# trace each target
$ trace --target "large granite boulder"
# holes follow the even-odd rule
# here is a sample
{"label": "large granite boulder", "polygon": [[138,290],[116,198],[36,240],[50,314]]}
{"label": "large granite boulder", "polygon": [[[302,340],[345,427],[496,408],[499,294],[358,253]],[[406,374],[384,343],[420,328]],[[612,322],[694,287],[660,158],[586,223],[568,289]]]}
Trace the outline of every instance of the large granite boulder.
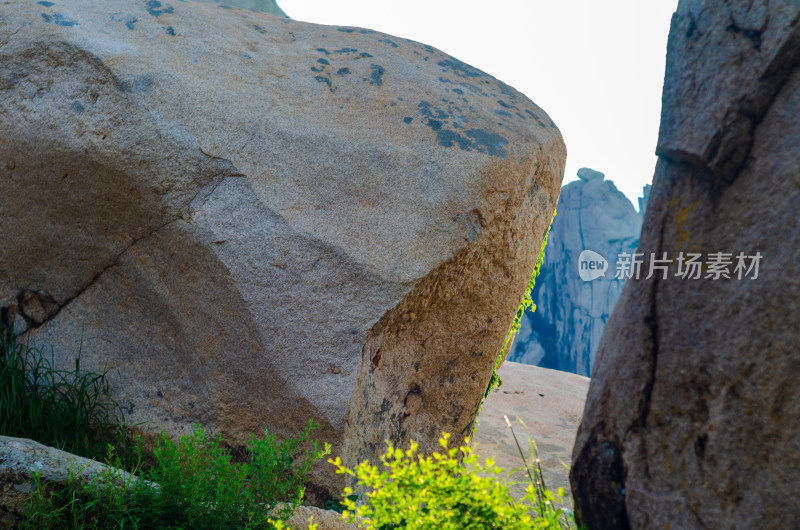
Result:
{"label": "large granite boulder", "polygon": [[[800,309],[800,232],[797,228],[800,195],[800,5],[795,1],[719,2],[681,0],[670,31],[658,153],[659,158],[639,248],[645,254],[648,273],[651,253],[674,260],[665,276],[658,268],[650,279],[629,280],[606,327],[598,353],[574,452],[571,480],[579,519],[590,528],[796,528],[800,519],[796,485],[800,484],[800,388],[797,384],[800,362],[798,319]],[[701,279],[677,276],[680,253],[702,253]],[[727,277],[716,273],[727,268]]]}
{"label": "large granite boulder", "polygon": [[[580,180],[567,184],[562,190],[545,251],[545,257],[532,294],[537,310],[523,314],[520,328],[508,356],[508,360],[589,376],[604,327],[622,291],[626,278],[617,274],[615,265],[621,253],[633,253],[637,248],[642,220],[630,202],[603,173],[583,167],[578,173]],[[599,254],[609,264],[603,274],[589,280],[580,275],[581,260],[586,250]]]}
{"label": "large granite boulder", "polygon": [[[364,29],[312,25],[236,8],[189,2],[0,1],[0,306],[4,322],[30,328],[30,339],[53,350],[57,365],[71,366],[80,347],[83,368],[109,371],[115,396],[124,407],[127,421],[150,431],[183,434],[199,421],[237,445],[265,427],[280,436],[297,432],[311,417],[322,425],[316,436],[331,443],[348,464],[382,453],[386,438],[402,444],[413,438],[433,448],[441,431],[468,434],[556,204],[566,154],[560,133],[548,116],[517,90],[431,47]],[[341,490],[330,465],[313,478],[321,496]]]}

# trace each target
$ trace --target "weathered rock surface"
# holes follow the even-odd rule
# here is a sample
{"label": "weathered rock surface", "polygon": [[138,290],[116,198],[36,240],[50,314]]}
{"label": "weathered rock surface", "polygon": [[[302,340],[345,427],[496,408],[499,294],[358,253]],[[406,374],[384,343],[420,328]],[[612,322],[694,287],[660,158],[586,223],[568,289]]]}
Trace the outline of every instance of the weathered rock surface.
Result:
{"label": "weathered rock surface", "polygon": [[[562,188],[552,228],[549,233],[544,262],[532,294],[536,307],[535,312],[526,311],[508,358],[510,360],[589,376],[604,327],[626,281],[616,277],[615,265],[621,252],[634,253],[638,244],[642,220],[629,200],[600,172],[583,167],[578,173],[581,180],[569,183]],[[584,250],[592,250],[608,260],[608,268],[603,275],[591,281],[584,281],[579,274],[579,258]]]}
{"label": "weathered rock surface", "polygon": [[[660,272],[648,280],[629,281],[605,328],[573,456],[571,480],[579,518],[590,528],[792,528],[800,526],[797,486],[800,482],[800,406],[798,330],[800,307],[800,234],[797,223],[800,199],[800,6],[796,1],[730,2],[681,1],[670,30],[657,167],[639,250],[676,259],[681,252],[713,253],[733,253],[729,278],[692,280],[675,277],[677,266],[674,262],[665,280]],[[762,256],[756,280],[753,272],[739,280],[735,271],[738,253]]]}
{"label": "weathered rock surface", "polygon": [[[561,486],[569,493],[569,477],[565,464],[569,463],[589,384],[588,378],[568,373],[507,361],[497,370],[503,384],[498,388],[494,389],[487,398],[481,411],[475,436],[477,454],[482,458],[490,457],[495,459],[498,465],[508,471],[522,467],[522,462],[511,433],[502,416],[507,415],[512,423],[527,458],[528,431],[516,421],[520,418],[528,428],[531,436],[536,442],[547,487],[555,492]],[[527,486],[525,471],[512,474],[513,480],[520,482],[513,490],[518,494],[522,494]]]}
{"label": "weathered rock surface", "polygon": [[[85,369],[110,370],[115,396],[125,406],[127,420],[149,431],[183,434],[197,421],[240,444],[265,427],[279,435],[293,434],[312,417],[322,426],[314,435],[330,443],[349,465],[382,452],[386,438],[402,444],[411,437],[432,448],[441,432],[468,433],[555,206],[566,152],[559,131],[543,111],[509,86],[429,46],[363,29],[312,25],[244,10],[189,2],[0,1],[0,304],[5,321],[22,318],[38,344],[53,347],[57,363],[69,367],[80,345]],[[340,492],[339,477],[328,474],[313,479],[328,492]]]}

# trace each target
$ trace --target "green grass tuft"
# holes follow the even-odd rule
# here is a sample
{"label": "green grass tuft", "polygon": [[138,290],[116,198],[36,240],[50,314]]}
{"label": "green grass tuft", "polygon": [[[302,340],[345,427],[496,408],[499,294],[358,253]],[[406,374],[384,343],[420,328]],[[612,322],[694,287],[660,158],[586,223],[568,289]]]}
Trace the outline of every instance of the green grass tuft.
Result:
{"label": "green grass tuft", "polygon": [[58,370],[53,367],[53,360],[28,342],[24,344],[18,342],[12,330],[0,330],[0,435],[34,439],[38,442],[90,458],[103,458],[108,443],[122,444],[129,433],[121,424],[122,411],[112,397],[106,373],[100,373],[83,370],[80,364],[80,354],[76,357],[74,370]]}
{"label": "green grass tuft", "polygon": [[[234,462],[222,436],[210,437],[200,425],[195,426],[194,432],[176,443],[163,434],[153,452],[155,463],[149,470],[142,470],[139,480],[123,481],[119,469],[113,467],[87,483],[72,477],[66,485],[37,484],[36,492],[29,502],[25,528],[46,530],[64,528],[109,529],[114,528],[253,529],[274,527],[274,521],[287,521],[302,500],[304,492],[303,484],[314,463],[330,453],[330,446],[320,449],[317,442],[308,437],[317,426],[311,421],[297,436],[280,441],[265,431],[262,438],[251,437],[248,457],[245,462]],[[112,466],[120,462],[111,447],[106,462]],[[123,487],[107,487],[122,482]]]}

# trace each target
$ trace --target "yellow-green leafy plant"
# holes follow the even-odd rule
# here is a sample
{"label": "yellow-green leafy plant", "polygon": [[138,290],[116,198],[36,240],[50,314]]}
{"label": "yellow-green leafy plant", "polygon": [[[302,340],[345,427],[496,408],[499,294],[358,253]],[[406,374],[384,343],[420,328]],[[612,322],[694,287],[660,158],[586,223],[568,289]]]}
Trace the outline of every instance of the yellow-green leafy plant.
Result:
{"label": "yellow-green leafy plant", "polygon": [[343,517],[350,522],[358,521],[360,526],[368,530],[382,530],[396,528],[415,530],[542,529],[560,529],[562,522],[568,522],[569,514],[562,514],[561,520],[548,510],[540,508],[556,497],[549,493],[537,493],[534,485],[529,486],[526,496],[518,502],[511,496],[507,483],[499,479],[504,470],[496,466],[492,459],[480,460],[470,447],[468,438],[461,446],[449,447],[449,434],[443,434],[439,441],[441,450],[426,456],[418,453],[419,445],[412,441],[409,449],[404,451],[389,444],[387,450],[381,458],[381,468],[364,461],[353,470],[344,466],[340,458],[328,461],[336,467],[336,472],[354,477],[359,487],[365,490],[362,504],[353,499],[353,489],[344,488]]}

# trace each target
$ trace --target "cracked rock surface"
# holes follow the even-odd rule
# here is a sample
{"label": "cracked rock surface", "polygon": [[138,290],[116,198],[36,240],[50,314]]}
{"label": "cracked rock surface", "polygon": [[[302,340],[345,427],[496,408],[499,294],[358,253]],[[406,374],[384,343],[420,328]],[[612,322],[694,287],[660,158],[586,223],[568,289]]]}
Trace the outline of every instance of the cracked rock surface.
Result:
{"label": "cracked rock surface", "polygon": [[669,39],[657,167],[638,250],[648,259],[651,253],[676,259],[680,253],[726,253],[762,256],[757,279],[738,279],[731,266],[730,278],[684,279],[675,277],[675,263],[666,279],[658,272],[650,279],[629,280],[607,324],[599,348],[573,456],[571,479],[578,517],[589,528],[721,528],[798,527],[800,510],[796,497],[800,476],[800,409],[798,323],[800,311],[800,234],[797,223],[800,201],[800,5],[792,1],[725,1],[682,0],[673,18]]}
{"label": "cracked rock surface", "polygon": [[[559,193],[566,153],[561,134],[546,113],[513,88],[429,46],[359,28],[318,26],[235,8],[189,2],[0,1],[0,317],[54,352],[57,365],[70,367],[80,346],[84,368],[109,371],[115,396],[124,407],[127,421],[151,432],[187,433],[199,421],[239,445],[265,427],[281,437],[297,432],[311,417],[322,426],[315,437],[331,443],[348,465],[382,454],[386,438],[400,444],[416,438],[424,449],[435,447],[440,431],[468,434],[497,356],[532,270]],[[330,468],[321,465],[308,492],[321,501],[342,487]]]}

